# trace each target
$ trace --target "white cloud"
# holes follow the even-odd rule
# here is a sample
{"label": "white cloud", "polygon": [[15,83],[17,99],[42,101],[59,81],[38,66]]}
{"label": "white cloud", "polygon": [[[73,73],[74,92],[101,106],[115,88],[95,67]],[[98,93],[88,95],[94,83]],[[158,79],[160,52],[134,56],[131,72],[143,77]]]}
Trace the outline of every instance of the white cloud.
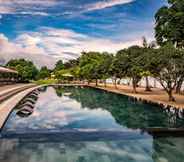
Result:
{"label": "white cloud", "polygon": [[[48,16],[49,14],[50,13],[43,12],[39,12],[49,8],[50,7],[56,6],[65,7],[66,3],[68,5],[73,5],[69,2],[62,0],[0,0],[0,14],[26,14],[33,15]],[[100,1],[92,3],[84,3],[84,5],[82,6],[75,6],[75,9],[71,11],[70,10],[64,11],[61,14],[59,10],[57,14],[58,15],[70,15],[81,14],[86,12],[108,8],[118,5],[122,5],[133,2],[135,0],[104,0]]]}
{"label": "white cloud", "polygon": [[51,67],[55,64],[56,60],[61,59],[65,61],[79,57],[80,53],[83,51],[97,51],[102,52],[107,51],[113,53],[123,48],[126,48],[132,45],[141,45],[141,38],[139,39],[122,42],[117,42],[112,40],[92,37],[83,34],[77,33],[71,30],[63,29],[47,28],[43,27],[36,32],[32,32],[20,34],[15,40],[9,41],[5,35],[1,34],[0,37],[0,50],[3,57],[7,60],[14,58],[26,58],[32,60],[39,66],[47,65],[47,66]]}
{"label": "white cloud", "polygon": [[58,0],[0,0],[0,5],[16,5],[14,4],[19,5],[42,5],[47,6],[56,5],[57,1]]}
{"label": "white cloud", "polygon": [[[38,8],[45,8],[57,5],[58,1],[56,0],[0,0],[0,14],[15,14],[13,13],[28,14],[37,15],[46,16],[47,14],[48,13],[40,12],[35,12],[37,11],[31,12],[31,11],[35,6],[38,10]],[[20,12],[19,12],[20,10],[24,10]],[[30,11],[28,11],[29,9]]]}
{"label": "white cloud", "polygon": [[54,66],[55,60],[55,59],[48,55],[45,55],[45,51],[41,48],[37,47],[35,44],[31,44],[26,46],[24,46],[20,43],[13,42],[9,41],[7,37],[2,34],[0,34],[0,56],[7,61],[11,59],[19,58],[23,58],[34,61],[35,64],[39,66],[44,65],[48,65],[46,66],[52,67],[53,64]]}
{"label": "white cloud", "polygon": [[49,16],[49,14],[45,12],[37,12],[33,11],[35,12],[28,11],[30,12],[26,11],[28,12],[20,12],[19,14],[25,15],[29,15],[40,16]]}
{"label": "white cloud", "polygon": [[86,7],[87,12],[88,11],[99,10],[111,7],[118,5],[121,5],[129,3],[135,1],[133,0],[105,0],[103,1],[91,4],[87,6]]}

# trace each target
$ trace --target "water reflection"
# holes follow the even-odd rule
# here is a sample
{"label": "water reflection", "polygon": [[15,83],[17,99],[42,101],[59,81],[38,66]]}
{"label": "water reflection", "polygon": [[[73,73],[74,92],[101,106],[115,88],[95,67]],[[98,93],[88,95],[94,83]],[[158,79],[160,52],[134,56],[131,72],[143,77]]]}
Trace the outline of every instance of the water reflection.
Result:
{"label": "water reflection", "polygon": [[36,103],[33,114],[26,118],[21,118],[16,115],[16,110],[12,112],[10,116],[3,129],[3,133],[12,132],[12,131],[17,132],[37,130],[51,130],[74,129],[100,129],[115,128],[117,129],[123,127],[116,123],[110,112],[107,111],[100,108],[92,110],[88,108],[82,108],[81,103],[75,100],[70,98],[71,93],[66,91],[61,98],[56,95],[55,90],[50,86],[45,93],[41,93],[37,102]]}
{"label": "water reflection", "polygon": [[171,128],[176,128],[183,127],[184,121],[183,110],[165,109],[159,107],[155,105],[150,105],[139,102],[134,102],[128,97],[90,88],[74,87],[48,87],[47,90],[39,94],[39,98],[35,106],[33,114],[26,118],[22,118],[16,115],[17,110],[15,109],[10,116],[5,125],[3,129],[5,133],[14,131],[27,132],[34,130],[51,130],[76,129],[100,129],[98,130],[107,129],[118,129],[127,131],[132,130],[152,128],[156,127]]}
{"label": "water reflection", "polygon": [[[16,115],[16,109],[12,112],[1,133],[0,142],[0,162],[81,162],[183,162],[184,156],[184,142],[183,138],[170,137],[166,138],[159,138],[141,133],[137,130],[144,128],[153,127],[182,127],[184,122],[183,117],[183,111],[168,109],[164,110],[154,105],[148,105],[143,103],[131,101],[128,97],[118,95],[95,89],[78,87],[49,87],[40,94],[35,106],[35,110],[32,115],[26,118],[22,118]],[[88,136],[84,133],[78,134],[74,131],[68,132],[68,130],[79,130],[81,129],[87,133],[103,130],[107,132],[108,136],[104,133],[94,133]],[[131,133],[126,135],[122,132],[122,136],[118,135],[117,130]],[[108,132],[114,130],[114,134],[108,134]],[[65,131],[64,136],[60,134]]]}
{"label": "water reflection", "polygon": [[150,139],[134,140],[112,141],[83,142],[82,141],[76,142],[59,142],[55,143],[51,142],[43,143],[36,143],[24,140],[23,141],[16,139],[9,140],[7,139],[0,140],[0,161],[3,162],[56,162],[60,161],[65,162],[183,162],[184,156],[183,150],[184,148],[184,140],[180,138],[160,138],[152,140]]}
{"label": "water reflection", "polygon": [[70,98],[75,100],[80,103],[82,108],[96,109],[99,108],[109,111],[114,118],[118,124],[123,125],[129,128],[137,129],[137,128],[160,127],[164,127],[168,128],[168,127],[172,128],[183,127],[184,123],[184,110],[182,109],[178,109],[170,108],[164,109],[156,105],[145,104],[140,102],[135,102],[131,100],[131,98],[126,97],[126,96],[109,93],[103,91],[90,88],[72,87],[55,87],[57,95],[59,93],[63,93],[72,92],[69,96]]}

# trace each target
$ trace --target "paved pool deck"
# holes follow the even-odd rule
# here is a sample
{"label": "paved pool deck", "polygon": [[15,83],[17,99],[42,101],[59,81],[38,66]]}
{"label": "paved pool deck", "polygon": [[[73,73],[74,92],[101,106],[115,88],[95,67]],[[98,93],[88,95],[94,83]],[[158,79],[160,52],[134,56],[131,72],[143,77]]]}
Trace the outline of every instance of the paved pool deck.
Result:
{"label": "paved pool deck", "polygon": [[15,90],[15,89],[23,87],[29,85],[27,84],[23,84],[19,83],[21,84],[16,84],[8,85],[0,86],[0,96],[11,91]]}
{"label": "paved pool deck", "polygon": [[[184,109],[184,95],[173,94],[176,100],[176,102],[169,102],[168,100],[168,96],[164,90],[156,88],[152,88],[152,91],[150,92],[146,92],[144,87],[138,87],[137,90],[138,93],[133,93],[133,90],[131,86],[121,85],[117,85],[118,89],[117,90],[113,84],[107,84],[107,88],[106,86],[105,88],[103,84],[99,84],[99,86],[95,88],[97,88],[102,89],[107,91],[112,92],[129,96],[136,98],[138,100],[145,100],[149,102],[155,103],[161,105],[162,105],[165,107],[169,106],[180,109]],[[94,84],[90,84],[90,86],[95,87],[95,85]]]}

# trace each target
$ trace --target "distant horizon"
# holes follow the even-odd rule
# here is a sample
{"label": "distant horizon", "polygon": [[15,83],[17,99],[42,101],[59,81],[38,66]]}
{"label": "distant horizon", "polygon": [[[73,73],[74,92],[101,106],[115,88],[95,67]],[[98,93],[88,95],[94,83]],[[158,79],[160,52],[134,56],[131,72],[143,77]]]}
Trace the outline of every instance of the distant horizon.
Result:
{"label": "distant horizon", "polygon": [[166,0],[78,0],[77,2],[73,0],[45,0],[44,2],[40,0],[36,1],[28,0],[20,1],[6,0],[6,2],[0,0],[0,58],[6,60],[18,58],[24,58],[33,61],[38,66],[47,66],[51,69],[57,60],[61,60],[65,61],[79,57],[80,53],[83,51],[115,52],[121,49],[134,45],[141,45],[142,37],[145,36],[149,41],[154,40],[154,16],[157,10],[165,4],[166,4]]}

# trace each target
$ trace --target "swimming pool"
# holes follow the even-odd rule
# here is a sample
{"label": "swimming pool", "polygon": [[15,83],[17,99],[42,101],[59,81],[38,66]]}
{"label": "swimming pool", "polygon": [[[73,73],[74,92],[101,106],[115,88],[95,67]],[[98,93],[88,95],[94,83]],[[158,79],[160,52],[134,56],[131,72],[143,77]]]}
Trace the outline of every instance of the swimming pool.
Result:
{"label": "swimming pool", "polygon": [[148,131],[153,128],[181,128],[184,123],[184,112],[177,110],[165,110],[155,105],[150,105],[134,101],[129,97],[91,88],[77,86],[65,87],[56,86],[54,87],[47,87],[39,93],[38,99],[34,107],[34,112],[27,117],[23,117],[17,114],[18,109],[16,107],[9,117],[1,132],[0,147],[0,161],[5,162],[58,162],[62,161],[71,162],[92,162],[90,161],[100,162],[182,162],[184,158],[184,154],[182,150],[184,149],[184,139],[181,137],[173,137],[169,135],[160,137],[158,132],[155,134]]}

